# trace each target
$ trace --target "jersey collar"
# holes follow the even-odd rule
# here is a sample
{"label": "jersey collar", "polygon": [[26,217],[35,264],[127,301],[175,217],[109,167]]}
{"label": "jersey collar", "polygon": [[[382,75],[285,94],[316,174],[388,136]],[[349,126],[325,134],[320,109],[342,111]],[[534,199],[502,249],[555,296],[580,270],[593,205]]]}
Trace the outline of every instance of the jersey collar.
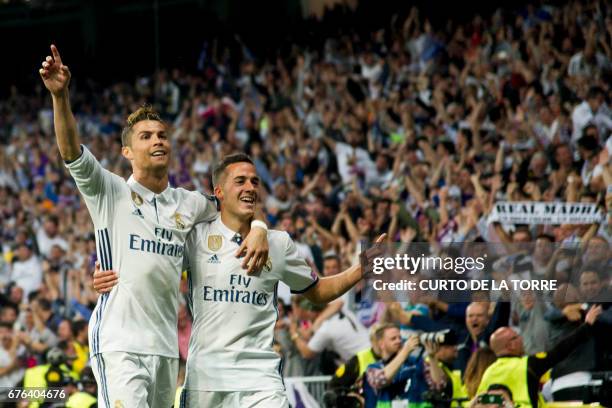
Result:
{"label": "jersey collar", "polygon": [[151,203],[156,197],[164,201],[169,201],[171,193],[171,189],[169,185],[166,188],[162,193],[156,194],[135,180],[134,176],[132,174],[127,182],[131,189],[143,197],[147,202]]}
{"label": "jersey collar", "polygon": [[[227,242],[231,242],[233,238],[238,232],[232,230],[223,223],[221,219],[221,216],[218,216],[214,222],[219,230],[227,241]],[[242,237],[243,240],[246,237]]]}

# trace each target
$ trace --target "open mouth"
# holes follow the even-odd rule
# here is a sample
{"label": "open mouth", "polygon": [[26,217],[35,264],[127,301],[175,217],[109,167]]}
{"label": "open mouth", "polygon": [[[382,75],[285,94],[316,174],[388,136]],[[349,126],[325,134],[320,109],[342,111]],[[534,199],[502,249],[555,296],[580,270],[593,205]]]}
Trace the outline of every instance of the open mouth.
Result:
{"label": "open mouth", "polygon": [[151,156],[156,157],[164,157],[168,154],[164,151],[160,150],[156,151],[154,151],[151,155]]}
{"label": "open mouth", "polygon": [[251,204],[251,205],[255,203],[255,197],[249,196],[244,196],[240,198],[240,201],[247,204]]}

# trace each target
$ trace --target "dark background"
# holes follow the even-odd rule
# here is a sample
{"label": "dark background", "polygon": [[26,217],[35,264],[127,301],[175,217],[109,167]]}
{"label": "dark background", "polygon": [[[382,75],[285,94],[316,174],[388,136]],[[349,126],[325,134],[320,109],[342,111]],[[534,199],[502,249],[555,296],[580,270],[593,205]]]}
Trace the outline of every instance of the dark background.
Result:
{"label": "dark background", "polygon": [[322,22],[303,19],[300,0],[184,0],[130,1],[23,0],[0,5],[0,42],[2,49],[0,84],[0,97],[5,96],[13,84],[26,93],[37,78],[37,71],[42,60],[49,53],[48,44],[55,43],[63,54],[65,62],[78,77],[91,77],[102,83],[153,73],[156,67],[176,67],[191,71],[195,70],[199,54],[205,41],[212,47],[215,37],[220,47],[227,45],[235,49],[240,49],[234,37],[237,33],[259,59],[276,55],[282,50],[288,50],[293,43],[319,45],[326,35],[353,30],[366,33],[388,24],[392,15],[397,14],[403,19],[412,5],[419,6],[422,16],[428,16],[434,24],[444,24],[450,18],[461,21],[469,20],[477,13],[486,15],[499,6],[517,8],[517,2],[496,0],[485,3],[467,2],[368,0],[361,0],[356,13],[350,14],[338,9]]}

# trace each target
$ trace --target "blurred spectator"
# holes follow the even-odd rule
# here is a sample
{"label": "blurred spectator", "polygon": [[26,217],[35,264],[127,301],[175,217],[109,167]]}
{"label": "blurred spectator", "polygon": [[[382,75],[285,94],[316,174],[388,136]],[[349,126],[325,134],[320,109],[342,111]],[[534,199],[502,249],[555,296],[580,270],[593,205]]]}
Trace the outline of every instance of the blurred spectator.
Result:
{"label": "blurred spectator", "polygon": [[[332,351],[338,355],[340,363],[344,363],[357,353],[369,347],[369,339],[367,331],[356,318],[354,313],[340,311],[324,322],[318,330],[317,329],[307,341],[299,334],[295,320],[290,327],[290,331],[292,339],[303,358],[310,359],[314,357],[325,350]],[[312,304],[305,299],[300,302],[300,308],[311,313],[311,321],[315,319],[325,306]]]}
{"label": "blurred spectator", "polygon": [[485,371],[496,359],[495,353],[489,348],[480,348],[471,355],[464,373],[463,379],[469,399],[476,396],[476,392]]}
{"label": "blurred spectator", "polygon": [[37,256],[33,254],[31,247],[26,244],[22,244],[17,249],[17,259],[13,264],[11,274],[11,280],[15,282],[15,284],[24,290],[24,296],[28,297],[31,292],[38,290],[42,282],[43,274],[41,262]]}
{"label": "blurred spectator", "polygon": [[510,311],[510,304],[507,302],[498,302],[495,307],[493,317],[489,319],[489,303],[485,302],[473,302],[468,307],[466,311],[466,325],[468,333],[464,341],[460,342],[458,346],[458,354],[455,367],[464,373],[471,355],[480,348],[488,347],[490,335],[497,329],[508,322]]}
{"label": "blurred spectator", "polygon": [[360,351],[337,369],[330,383],[330,388],[341,388],[348,389],[358,384],[358,380],[362,380],[363,375],[366,371],[367,367],[382,358],[379,343],[384,340],[385,336],[394,338],[399,328],[391,324],[376,324],[370,328],[370,347]]}
{"label": "blurred spectator", "polygon": [[11,325],[3,322],[0,325],[0,386],[4,388],[11,388],[17,386],[23,377],[24,370],[23,365],[23,360],[24,348],[15,334]]}
{"label": "blurred spectator", "polygon": [[49,257],[52,248],[55,244],[64,251],[68,251],[68,244],[65,239],[59,236],[58,223],[58,218],[54,216],[47,216],[42,225],[38,230],[36,234],[36,238],[39,252],[45,258]]}

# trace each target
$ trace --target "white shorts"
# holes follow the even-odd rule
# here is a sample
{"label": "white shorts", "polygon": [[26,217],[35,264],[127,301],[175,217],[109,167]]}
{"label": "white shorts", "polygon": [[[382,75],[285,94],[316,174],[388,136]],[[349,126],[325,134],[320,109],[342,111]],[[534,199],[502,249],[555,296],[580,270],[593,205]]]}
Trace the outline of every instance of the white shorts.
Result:
{"label": "white shorts", "polygon": [[153,355],[145,355],[122,352],[104,352],[91,358],[93,372],[98,384],[98,407],[103,408],[171,408],[174,401],[178,372],[178,358],[171,358]]}
{"label": "white shorts", "polygon": [[284,391],[272,390],[274,391],[232,391],[228,392],[218,391],[190,391],[184,389],[181,394],[180,404],[180,408],[194,408],[198,407],[215,408],[289,408],[289,403]]}

